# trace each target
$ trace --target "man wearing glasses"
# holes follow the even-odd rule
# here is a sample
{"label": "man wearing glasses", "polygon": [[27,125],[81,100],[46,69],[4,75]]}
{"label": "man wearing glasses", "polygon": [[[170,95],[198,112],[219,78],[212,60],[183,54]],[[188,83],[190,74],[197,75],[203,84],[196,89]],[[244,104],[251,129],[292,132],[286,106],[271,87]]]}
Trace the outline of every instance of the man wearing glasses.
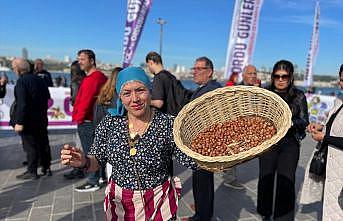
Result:
{"label": "man wearing glasses", "polygon": [[[195,210],[195,214],[187,220],[191,221],[196,221],[211,220],[213,214],[214,192],[214,182],[213,173],[205,170],[200,169],[200,170],[193,171],[192,178],[193,193]],[[214,80],[213,77],[214,70],[212,61],[206,57],[201,57],[196,59],[194,67],[190,69],[193,71],[194,82],[199,85],[198,89],[192,94],[191,100],[195,99],[206,93],[221,87],[221,84]]]}

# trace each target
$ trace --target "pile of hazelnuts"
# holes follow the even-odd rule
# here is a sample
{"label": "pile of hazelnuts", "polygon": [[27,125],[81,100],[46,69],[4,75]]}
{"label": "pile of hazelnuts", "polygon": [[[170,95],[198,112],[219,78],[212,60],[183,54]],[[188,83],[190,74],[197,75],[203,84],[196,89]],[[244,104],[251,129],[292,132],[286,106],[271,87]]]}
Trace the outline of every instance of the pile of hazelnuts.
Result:
{"label": "pile of hazelnuts", "polygon": [[266,118],[258,116],[246,116],[244,117],[240,117],[230,121],[213,125],[200,132],[191,142],[191,149],[196,152],[204,156],[209,156],[213,157],[220,156],[228,156],[245,151],[257,146],[270,138],[276,134],[276,129],[273,123]]}

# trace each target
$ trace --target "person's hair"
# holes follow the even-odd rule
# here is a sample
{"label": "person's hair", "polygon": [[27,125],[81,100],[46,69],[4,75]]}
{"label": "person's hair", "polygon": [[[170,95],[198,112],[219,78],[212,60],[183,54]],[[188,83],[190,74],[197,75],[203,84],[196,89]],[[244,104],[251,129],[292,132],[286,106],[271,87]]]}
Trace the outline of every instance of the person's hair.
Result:
{"label": "person's hair", "polygon": [[44,61],[40,58],[38,58],[35,60],[35,64],[37,62],[42,62],[44,65]]}
{"label": "person's hair", "polygon": [[243,69],[243,73],[242,71],[243,74],[246,73],[246,72],[249,67],[252,68],[253,68],[257,71],[255,66],[250,64],[246,65]]}
{"label": "person's hair", "polygon": [[236,80],[233,78],[238,77],[239,73],[237,72],[232,72],[232,73],[229,79],[227,80],[233,82],[234,83],[238,83],[234,81]]}
{"label": "person's hair", "polygon": [[202,61],[205,62],[206,67],[210,68],[213,72],[214,69],[213,62],[208,58],[205,56],[201,57],[200,57],[196,59],[196,62]]}
{"label": "person's hair", "polygon": [[163,65],[163,62],[161,57],[160,54],[159,54],[156,52],[153,51],[149,52],[146,56],[146,62],[148,62],[150,60],[157,64],[159,64]]}
{"label": "person's hair", "polygon": [[25,60],[28,62],[29,66],[29,71],[27,72],[34,73],[34,62],[31,60],[27,60],[29,59]]}
{"label": "person's hair", "polygon": [[82,80],[86,75],[86,74],[82,69],[81,71],[80,66],[77,60],[73,62],[72,61],[71,67],[71,71],[70,69],[71,75],[71,82],[78,82]]}
{"label": "person's hair", "polygon": [[16,58],[14,61],[14,63],[17,68],[19,72],[19,73],[23,73],[30,72],[31,70],[30,64],[28,60],[20,58]]}
{"label": "person's hair", "polygon": [[94,66],[96,66],[96,58],[95,54],[92,50],[88,49],[81,49],[83,50],[79,50],[77,54],[79,57],[81,53],[82,54],[86,54],[87,55],[89,59],[93,59],[94,63]]}
{"label": "person's hair", "polygon": [[343,73],[343,63],[340,67],[339,72],[339,77],[341,77]]}
{"label": "person's hair", "polygon": [[294,82],[294,67],[292,63],[290,61],[286,60],[280,60],[274,64],[273,70],[271,76],[271,88],[274,89],[275,89],[274,80],[273,78],[275,73],[280,70],[282,70],[286,71],[289,75],[289,84],[288,88],[292,87]]}
{"label": "person's hair", "polygon": [[101,89],[97,99],[97,103],[105,105],[109,105],[107,104],[113,99],[115,92],[116,94],[115,87],[118,73],[123,69],[121,67],[117,67],[111,72],[111,76],[108,79],[104,85]]}
{"label": "person's hair", "polygon": [[56,87],[58,87],[62,86],[62,78],[59,74],[59,76],[55,78]]}

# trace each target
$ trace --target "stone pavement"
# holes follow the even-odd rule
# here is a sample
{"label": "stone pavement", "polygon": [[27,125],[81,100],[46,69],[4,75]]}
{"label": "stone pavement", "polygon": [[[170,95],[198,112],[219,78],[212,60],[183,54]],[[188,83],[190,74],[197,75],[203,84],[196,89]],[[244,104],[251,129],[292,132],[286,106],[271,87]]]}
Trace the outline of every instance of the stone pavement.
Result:
{"label": "stone pavement", "polygon": [[[75,180],[71,181],[63,179],[63,174],[71,169],[63,166],[59,162],[59,155],[60,147],[65,143],[73,143],[73,134],[69,131],[50,131],[50,144],[52,148],[53,162],[52,167],[53,177],[43,177],[35,181],[20,181],[16,180],[15,176],[25,171],[21,163],[25,158],[20,141],[19,137],[10,132],[0,131],[0,221],[19,221],[23,220],[40,221],[72,221],[105,220],[102,203],[104,195],[104,188],[94,193],[80,193],[73,191],[74,187],[83,183],[85,180]],[[254,159],[237,167],[239,181],[245,186],[245,190],[236,190],[222,186],[222,178],[219,173],[215,175],[215,203],[214,220],[218,221],[245,220],[243,221],[261,220],[256,212],[256,198],[258,170],[258,160]],[[180,166],[176,165],[175,172],[181,179],[183,183],[183,196],[180,202],[179,213],[179,217],[191,216],[193,213],[192,207],[193,201],[191,183],[191,171]],[[314,147],[314,143],[310,138],[306,138],[303,143],[299,165],[296,176],[296,190],[298,194],[303,179],[305,166]],[[297,211],[296,220],[321,220],[321,203],[308,205],[300,209],[297,205]]]}

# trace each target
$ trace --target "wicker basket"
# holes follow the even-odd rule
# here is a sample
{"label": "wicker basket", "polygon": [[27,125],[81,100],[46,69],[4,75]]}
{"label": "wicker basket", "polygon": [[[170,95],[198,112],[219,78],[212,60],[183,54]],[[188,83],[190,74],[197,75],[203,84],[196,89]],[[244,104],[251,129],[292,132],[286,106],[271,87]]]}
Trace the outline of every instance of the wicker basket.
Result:
{"label": "wicker basket", "polygon": [[[217,89],[213,91],[209,92],[187,104],[180,112],[176,118],[174,124],[173,132],[175,142],[181,151],[191,157],[197,162],[199,167],[214,172],[221,171],[238,164],[253,158],[265,151],[284,137],[291,125],[291,112],[287,104],[276,94],[265,89],[249,86],[236,86],[234,87],[226,87]],[[267,118],[274,123],[277,132],[272,138],[249,150],[228,156],[220,156],[216,157],[204,156],[191,150],[190,145],[192,141],[201,131],[214,124],[226,122],[244,116],[250,116],[255,115]]]}

